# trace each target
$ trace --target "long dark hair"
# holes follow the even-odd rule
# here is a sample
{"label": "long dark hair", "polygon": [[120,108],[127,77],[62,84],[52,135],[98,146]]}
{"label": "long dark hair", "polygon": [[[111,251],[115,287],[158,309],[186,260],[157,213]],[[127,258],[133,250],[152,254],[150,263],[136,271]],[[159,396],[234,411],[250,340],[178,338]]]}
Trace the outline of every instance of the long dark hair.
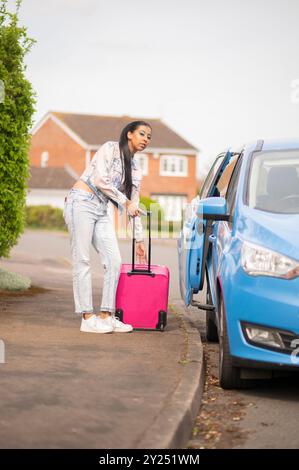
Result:
{"label": "long dark hair", "polygon": [[122,162],[122,166],[125,176],[123,185],[122,189],[128,199],[132,198],[131,197],[132,187],[132,172],[131,174],[132,156],[133,156],[130,151],[128,145],[128,140],[127,136],[128,132],[133,132],[140,126],[144,126],[151,127],[147,122],[140,120],[138,121],[134,121],[125,126],[122,131],[119,140],[120,153]]}

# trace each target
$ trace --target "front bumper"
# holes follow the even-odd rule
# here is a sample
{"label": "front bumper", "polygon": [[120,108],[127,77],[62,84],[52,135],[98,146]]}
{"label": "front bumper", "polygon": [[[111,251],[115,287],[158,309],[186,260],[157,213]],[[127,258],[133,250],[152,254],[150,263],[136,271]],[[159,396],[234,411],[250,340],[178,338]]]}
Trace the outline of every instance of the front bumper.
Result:
{"label": "front bumper", "polygon": [[[299,278],[287,280],[261,276],[256,277],[247,275],[242,268],[238,267],[234,274],[224,272],[221,278],[222,290],[226,310],[227,326],[231,354],[234,358],[234,363],[242,364],[255,362],[255,367],[263,368],[268,364],[270,368],[289,367],[293,369],[299,367],[299,343],[291,347],[292,340],[299,339]],[[283,351],[275,348],[264,347],[259,344],[249,344],[242,329],[242,321],[286,332]],[[295,349],[298,348],[298,355]]]}
{"label": "front bumper", "polygon": [[279,371],[290,372],[299,371],[299,367],[293,364],[292,365],[288,364],[273,362],[275,363],[264,361],[251,360],[238,357],[232,356],[232,360],[233,366],[240,368],[253,369],[270,370],[268,371],[274,370]]}

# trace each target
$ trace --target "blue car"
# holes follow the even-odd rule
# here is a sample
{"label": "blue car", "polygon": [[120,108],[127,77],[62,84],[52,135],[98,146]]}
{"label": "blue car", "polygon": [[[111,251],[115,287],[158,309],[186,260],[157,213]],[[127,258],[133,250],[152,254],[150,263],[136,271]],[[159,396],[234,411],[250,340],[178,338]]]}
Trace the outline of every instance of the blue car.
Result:
{"label": "blue car", "polygon": [[[186,306],[195,306],[206,311],[206,336],[209,341],[219,341],[219,381],[223,388],[243,388],[251,384],[253,379],[276,375],[278,370],[299,370],[299,140],[269,141],[259,140],[237,149],[227,151],[217,157],[203,185],[200,196],[194,199],[186,211],[184,224],[178,243],[180,282],[181,295]],[[205,303],[199,300],[199,294],[204,288],[206,293]]]}

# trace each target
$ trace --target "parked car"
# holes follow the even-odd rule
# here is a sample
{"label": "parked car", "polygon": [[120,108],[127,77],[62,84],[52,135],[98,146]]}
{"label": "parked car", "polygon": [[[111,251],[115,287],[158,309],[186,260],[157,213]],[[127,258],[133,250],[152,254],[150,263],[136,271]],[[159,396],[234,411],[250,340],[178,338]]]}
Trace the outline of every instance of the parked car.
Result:
{"label": "parked car", "polygon": [[[195,198],[187,214],[178,244],[181,295],[186,306],[193,305],[206,311],[206,333],[208,341],[219,341],[219,381],[223,388],[245,388],[251,379],[273,375],[273,370],[299,370],[299,173],[299,139],[284,141],[257,141],[235,150],[230,150],[218,156],[205,181],[199,197]],[[203,290],[206,285],[206,303],[199,302],[197,294]]]}

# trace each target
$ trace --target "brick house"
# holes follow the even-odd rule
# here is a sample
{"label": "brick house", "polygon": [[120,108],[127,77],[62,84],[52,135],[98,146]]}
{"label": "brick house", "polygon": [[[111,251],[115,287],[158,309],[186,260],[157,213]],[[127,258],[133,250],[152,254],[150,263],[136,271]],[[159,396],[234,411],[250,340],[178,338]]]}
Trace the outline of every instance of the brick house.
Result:
{"label": "brick house", "polygon": [[[136,119],[128,116],[117,117],[107,116],[49,112],[36,125],[33,131],[30,150],[31,178],[29,185],[32,197],[34,191],[43,189],[48,191],[49,196],[50,185],[55,191],[55,178],[52,172],[52,182],[44,186],[44,179],[51,169],[59,170],[60,186],[70,187],[70,177],[74,179],[81,174],[96,152],[105,141],[118,139],[123,126]],[[180,221],[182,207],[194,197],[198,189],[198,182],[196,178],[196,163],[197,149],[171,129],[159,119],[145,119],[152,127],[152,139],[145,152],[134,155],[139,160],[143,174],[141,195],[157,200],[163,208],[166,220]],[[45,171],[39,171],[40,178],[38,182],[37,167]],[[67,179],[62,184],[63,173]]]}

